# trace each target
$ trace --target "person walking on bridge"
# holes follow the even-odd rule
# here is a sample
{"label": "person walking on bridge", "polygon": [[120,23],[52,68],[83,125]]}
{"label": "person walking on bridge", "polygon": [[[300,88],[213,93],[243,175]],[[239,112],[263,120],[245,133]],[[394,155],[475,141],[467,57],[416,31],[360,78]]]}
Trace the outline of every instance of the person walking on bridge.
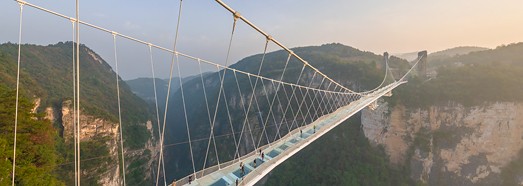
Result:
{"label": "person walking on bridge", "polygon": [[243,162],[240,162],[240,166],[241,176],[242,180],[245,174],[245,168],[244,170]]}

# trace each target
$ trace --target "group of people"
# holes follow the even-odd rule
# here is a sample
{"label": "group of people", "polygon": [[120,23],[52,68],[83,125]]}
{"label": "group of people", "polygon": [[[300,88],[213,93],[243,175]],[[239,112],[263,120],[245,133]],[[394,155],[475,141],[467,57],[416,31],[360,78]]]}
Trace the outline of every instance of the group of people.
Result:
{"label": "group of people", "polygon": [[[245,167],[243,163],[244,162],[240,162],[240,170],[241,178],[243,181],[243,177],[245,176]],[[264,160],[265,156],[264,151],[263,153],[261,149],[259,151],[260,157],[262,161]],[[256,168],[257,166],[257,159],[256,157],[253,161],[253,167]],[[236,185],[240,184],[239,183],[239,179],[236,179]]]}

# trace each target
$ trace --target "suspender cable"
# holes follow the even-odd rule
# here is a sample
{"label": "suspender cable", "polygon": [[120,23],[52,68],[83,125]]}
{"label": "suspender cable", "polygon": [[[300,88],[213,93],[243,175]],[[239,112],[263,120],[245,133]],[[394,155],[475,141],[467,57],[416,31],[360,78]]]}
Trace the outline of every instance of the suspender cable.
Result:
{"label": "suspender cable", "polygon": [[[315,105],[317,98],[317,94],[318,92],[316,91],[312,91],[314,92],[313,97],[313,98],[308,99],[311,100],[311,105],[308,107],[306,115],[307,118],[307,116],[311,118],[311,122],[315,120],[317,115],[316,112],[312,113],[309,111],[312,109],[315,111],[317,109]],[[326,78],[322,78],[322,80],[319,86],[320,86],[320,88],[323,83],[325,79]],[[315,114],[315,115],[313,117],[313,114]]]}
{"label": "suspender cable", "polygon": [[[233,134],[233,139],[235,143],[235,147],[237,147],[238,146],[235,139],[234,128],[232,122],[232,118],[230,114],[229,106],[226,94],[225,89],[223,91],[223,95],[225,103],[227,115],[231,129],[231,130]],[[215,140],[215,136],[213,133],[213,137],[214,145],[215,149],[217,158],[218,159],[217,145],[216,144]],[[219,163],[218,165],[219,169],[221,169],[220,165],[220,161],[217,162]],[[220,71],[218,68],[218,72]]]}
{"label": "suspender cable", "polygon": [[[256,95],[256,86],[258,78],[255,79],[255,83],[254,86],[253,86],[250,74],[248,77],[249,81],[248,81],[252,91],[252,95],[250,100],[249,109],[252,104],[252,100],[254,100],[254,103],[256,107],[257,111],[257,113],[255,110],[255,117],[256,117],[260,116],[258,115],[261,111],[260,110],[258,99],[255,95]],[[256,150],[258,148],[255,141],[253,136],[253,146],[255,149],[253,150]],[[249,114],[249,110],[248,108],[248,112]],[[260,134],[263,135],[263,134],[264,133]],[[262,137],[261,135],[260,138]],[[254,128],[256,128],[255,126]]]}
{"label": "suspender cable", "polygon": [[[316,109],[315,101],[317,97],[317,92],[315,91],[311,91],[313,92],[311,96],[310,95],[308,100],[312,101],[311,102],[311,104],[307,106],[306,104],[307,112],[305,118],[309,117],[311,119],[311,123],[315,120],[315,116],[312,115],[314,114],[309,111],[312,109]],[[320,84],[320,88],[323,83],[325,79],[326,78],[323,78]]]}
{"label": "suspender cable", "polygon": [[[71,20],[72,24],[72,51],[72,68],[73,80],[72,78],[73,86],[73,109],[72,113],[73,117],[73,133],[74,161],[74,169],[77,170],[77,150],[76,146],[77,144],[77,140],[78,140],[75,134],[77,129],[76,124],[76,94],[75,67],[75,22],[72,18]],[[74,182],[75,186],[78,184],[75,176]]]}
{"label": "suspender cable", "polygon": [[[282,84],[284,93],[287,102],[287,106],[285,110],[282,107],[282,112],[284,117],[281,118],[281,122],[279,123],[283,123],[284,119],[289,133],[290,131],[289,122],[286,117],[287,117],[287,112],[290,107],[291,115],[292,116],[294,116],[295,113],[293,108],[291,105],[289,108],[289,104],[292,104],[292,101],[290,97],[289,99],[289,94],[288,94],[285,86],[283,85]],[[290,86],[291,90],[295,87]],[[291,123],[292,125],[292,120]],[[292,95],[290,96],[292,97]]]}
{"label": "suspender cable", "polygon": [[[288,110],[290,106],[291,107],[294,95],[295,95],[295,91],[296,87],[292,87],[292,92],[291,96],[288,100],[288,103],[285,110],[283,115],[287,115],[286,114]],[[300,73],[296,81],[296,84],[298,84],[300,80],[304,70],[306,66],[304,65],[303,65]],[[288,129],[288,133],[290,133],[292,129],[293,125],[295,121],[296,120],[292,120],[291,125],[292,126]],[[295,112],[297,113],[293,113],[293,115],[297,115],[299,112],[299,110]],[[282,117],[282,123],[283,121],[284,117],[283,119]],[[296,103],[298,103],[297,101]],[[291,109],[292,111],[292,108]]]}
{"label": "suspender cable", "polygon": [[77,146],[76,144],[77,152],[77,170],[75,170],[75,173],[77,177],[77,182],[78,186],[82,185],[81,184],[81,146],[81,142],[80,136],[81,132],[80,113],[80,40],[79,17],[79,0],[76,0],[75,6],[76,6],[75,14],[76,36],[76,126],[76,132],[77,142],[76,140]]}
{"label": "suspender cable", "polygon": [[14,122],[14,137],[13,152],[12,173],[12,186],[16,185],[15,184],[16,172],[16,160],[17,138],[18,117],[19,95],[20,74],[21,56],[21,48],[22,32],[23,10],[23,3],[18,4],[20,8],[19,21],[19,34],[18,43],[17,70],[16,91],[15,115]]}
{"label": "suspender cable", "polygon": [[123,129],[122,125],[121,108],[120,92],[119,85],[120,78],[119,77],[118,65],[117,50],[116,39],[116,35],[113,34],[114,55],[115,64],[116,80],[117,97],[118,107],[118,109],[119,127],[120,137],[120,144],[122,163],[123,185],[125,186],[126,185],[126,181],[125,162],[125,158],[123,140]]}
{"label": "suspender cable", "polygon": [[[239,144],[236,148],[235,154],[238,154],[238,158],[240,162],[241,160],[241,156],[239,152],[239,146],[240,144],[241,146],[241,141],[245,127],[246,124],[248,127],[248,129],[251,135],[251,139],[253,144],[253,148],[255,145],[254,140],[251,129],[249,120],[247,119],[248,115],[248,111],[245,108],[245,102],[243,98],[243,96],[238,80],[236,71],[233,71],[235,78],[236,84],[239,92],[241,105],[246,119],[244,119],[240,134],[240,136],[238,142]],[[250,82],[250,77],[249,80]]]}
{"label": "suspender cable", "polygon": [[[165,51],[174,55],[175,53],[179,55],[193,60],[194,61],[200,60],[203,63],[205,63],[229,70],[234,70],[238,73],[241,73],[247,75],[256,77],[265,80],[273,80],[276,82],[281,83],[285,85],[293,86],[307,89],[316,90],[316,89],[295,84],[287,82],[284,82],[265,77],[243,71],[219,64],[206,60],[202,59],[177,51],[163,47],[141,40],[119,33],[79,20],[79,23],[92,28],[95,29],[112,34],[114,33],[118,36],[131,41],[142,44],[147,45],[151,45],[151,47],[156,48],[160,50]],[[69,19],[75,19],[58,13],[26,2],[21,0],[15,0],[18,2],[22,2],[26,5],[51,14],[64,18]],[[346,94],[350,94],[349,91],[343,91],[340,93]],[[326,90],[318,90],[324,92],[333,92]],[[294,53],[293,56],[297,56]]]}
{"label": "suspender cable", "polygon": [[[221,78],[220,86],[218,94],[217,101],[213,117],[213,120],[210,133],[209,140],[203,166],[203,170],[204,168],[205,170],[207,161],[209,148],[210,148],[210,141],[213,134],[214,136],[214,127],[216,120],[217,113],[219,108],[221,95],[223,90],[223,82],[227,71],[224,69],[223,75]],[[237,20],[239,13],[234,13],[233,18],[233,22],[231,34],[230,38],[224,66],[228,65],[229,58],[235,31]],[[203,171],[202,174],[204,173]]]}
{"label": "suspender cable", "polygon": [[[151,45],[148,45],[148,52],[149,50],[151,68],[153,83],[154,96],[155,104],[156,115],[156,119],[158,130],[158,137],[162,136],[161,135],[161,130],[159,113],[159,109],[157,95],[156,80],[155,75],[155,71]],[[159,157],[157,169],[156,183],[160,182],[159,181],[160,165],[163,169],[162,168],[163,173],[164,185],[168,185],[166,184],[165,171],[165,166],[163,156],[163,154],[159,154]]]}
{"label": "suspender cable", "polygon": [[[302,107],[302,106],[306,99],[306,97],[308,94],[309,90],[307,88],[305,95],[302,94],[303,97],[302,98],[301,102],[298,107],[299,109],[300,107],[300,112]],[[302,111],[303,124],[301,126],[297,126],[299,127],[304,126],[306,122],[306,120],[305,116]],[[312,78],[310,84],[309,82],[309,87],[311,86],[315,77],[317,73],[315,71],[314,74]],[[297,114],[294,119],[295,121],[297,116]],[[301,88],[300,91],[301,93]]]}
{"label": "suspender cable", "polygon": [[416,62],[411,68],[412,69],[409,69],[405,75],[401,77],[399,81],[401,81],[399,82],[403,81],[404,78],[414,69],[421,60],[423,57],[419,57],[421,58],[418,58]]}
{"label": "suspender cable", "polygon": [[[345,90],[352,93],[357,93],[343,86],[329,77],[324,74],[299,56],[294,53],[288,48],[275,39],[271,39],[272,42],[279,46],[283,49],[289,52],[305,65],[310,67],[313,70],[339,86],[340,86]],[[266,37],[270,37],[270,35],[265,32],[241,15],[239,15],[238,18],[255,30],[261,34]],[[230,7],[221,0],[215,0],[215,1],[227,10],[232,13],[235,13],[236,11]]]}
{"label": "suspender cable", "polygon": [[[328,94],[327,93],[323,93],[322,91],[321,96],[321,98],[319,110],[316,110],[316,112],[318,112],[323,116],[325,113],[326,106],[325,99],[326,98]],[[328,90],[332,84],[332,83],[331,81],[327,87]]]}
{"label": "suspender cable", "polygon": [[[270,36],[268,36],[265,43],[264,50],[260,64],[257,74],[259,76],[263,67],[264,60],[266,55],[268,44]],[[258,111],[259,112],[261,112],[258,101],[255,95],[256,95],[256,90],[259,78],[257,78],[256,77],[255,82],[253,89],[252,97],[253,97],[254,97]],[[262,136],[265,131],[265,129],[263,129],[260,137],[259,140],[261,140]],[[255,146],[255,150],[256,149],[259,147],[259,143],[258,141],[258,146]],[[265,91],[265,88],[263,84],[263,80],[261,81]],[[251,83],[251,87],[252,85],[251,81],[249,81]],[[266,94],[268,93],[266,92],[265,92]],[[265,126],[262,127],[265,128]],[[252,102],[252,98],[251,99]],[[263,123],[262,124],[263,126]]]}
{"label": "suspender cable", "polygon": [[[163,154],[163,151],[164,139],[166,122],[168,109],[170,93],[172,80],[173,71],[175,60],[178,56],[178,54],[176,51],[177,42],[179,33],[179,30],[182,12],[183,4],[183,0],[180,0],[179,9],[179,13],[178,15],[174,41],[173,46],[171,62],[170,69],[170,73],[167,92],[165,105],[164,116],[162,134],[161,138],[160,153]],[[189,143],[190,150],[191,156],[191,160],[193,169],[193,173],[194,175],[196,171],[192,151],[192,146],[190,142]],[[190,135],[189,137],[189,142],[190,140]]]}
{"label": "suspender cable", "polygon": [[[212,121],[210,113],[210,109],[209,107],[207,93],[205,83],[203,77],[203,73],[201,69],[201,62],[202,61],[198,60],[198,64],[200,76],[201,81],[204,95],[206,108],[208,117],[209,125],[211,129],[212,127]],[[233,137],[235,141],[235,147],[237,147],[236,141],[235,139],[234,130],[232,127],[232,123],[228,107],[227,105],[227,113],[229,118],[229,122],[231,126],[231,129],[233,133]],[[211,135],[214,146],[216,157],[218,160],[218,155],[216,142],[215,137],[214,135]],[[218,69],[219,78],[221,79],[220,73],[220,69]]]}
{"label": "suspender cable", "polygon": [[[183,110],[185,119],[185,123],[187,128],[187,132],[189,140],[190,141],[192,140],[191,139],[190,131],[187,114],[186,107],[184,92],[182,79],[179,62],[179,58],[178,55],[175,55],[176,59],[177,68],[179,79],[180,90],[182,99]],[[194,158],[192,146],[191,142],[190,143],[189,141],[189,148],[190,148],[192,164],[194,165]]]}
{"label": "suspender cable", "polygon": [[[280,81],[282,81],[284,77],[285,73],[286,70],[289,62],[292,55],[291,56],[290,52],[285,63],[280,79]],[[273,99],[271,104],[275,103],[274,102],[274,99],[278,97],[279,107],[282,111],[283,114],[283,109],[279,100],[278,93],[280,88],[280,84],[278,82],[277,87],[275,93],[275,95]],[[279,126],[277,126],[277,136],[276,135],[273,141],[277,140],[276,139],[276,138],[278,135],[281,139],[281,136],[280,131],[279,133],[281,126],[281,122]],[[285,118],[285,115],[282,115],[282,118]],[[284,88],[285,90],[285,87]]]}

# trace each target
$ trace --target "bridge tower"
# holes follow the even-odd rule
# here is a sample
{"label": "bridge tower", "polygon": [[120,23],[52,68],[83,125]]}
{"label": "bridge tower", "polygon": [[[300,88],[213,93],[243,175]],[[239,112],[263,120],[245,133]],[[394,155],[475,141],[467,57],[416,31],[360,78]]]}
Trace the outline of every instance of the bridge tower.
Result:
{"label": "bridge tower", "polygon": [[426,79],[428,77],[427,74],[427,51],[420,51],[422,52],[418,52],[418,60],[420,60],[418,65],[417,66],[418,76],[423,79]]}
{"label": "bridge tower", "polygon": [[386,63],[388,62],[386,62],[389,58],[389,53],[388,52],[384,52],[383,57],[384,55],[383,63],[383,67],[386,68]]}

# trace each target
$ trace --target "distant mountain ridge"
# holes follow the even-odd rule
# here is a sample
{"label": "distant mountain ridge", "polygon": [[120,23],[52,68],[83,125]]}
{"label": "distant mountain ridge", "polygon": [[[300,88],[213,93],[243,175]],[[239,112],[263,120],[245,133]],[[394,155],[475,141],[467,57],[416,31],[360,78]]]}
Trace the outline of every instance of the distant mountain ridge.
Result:
{"label": "distant mountain ridge", "polygon": [[[522,42],[499,46],[494,49],[480,50],[481,48],[475,48],[479,50],[477,50],[469,52],[465,54],[458,54],[453,56],[447,57],[431,57],[429,54],[428,62],[430,67],[439,67],[445,65],[453,65],[476,64],[484,64],[493,63],[513,65],[520,65],[523,60],[523,55],[520,54],[523,50],[523,42]],[[468,51],[473,48],[466,48],[462,49],[459,47],[457,47],[456,51]],[[438,54],[455,54],[451,50],[447,50]]]}
{"label": "distant mountain ridge", "polygon": [[489,48],[472,46],[459,46],[461,47],[456,47],[440,51],[431,53],[430,52],[429,57],[441,57],[439,56],[453,57],[457,55],[464,55],[468,54],[472,52],[475,52],[489,50]]}
{"label": "distant mountain ridge", "polygon": [[[440,51],[429,53],[428,57],[428,61],[434,60],[438,60],[442,58],[455,57],[453,56],[461,55],[470,54],[468,53],[475,52],[489,50],[489,48],[470,46],[459,46],[461,47],[456,47],[447,49]],[[393,56],[410,61],[416,60],[418,56],[418,52],[411,52],[407,53],[403,53],[393,54]]]}

